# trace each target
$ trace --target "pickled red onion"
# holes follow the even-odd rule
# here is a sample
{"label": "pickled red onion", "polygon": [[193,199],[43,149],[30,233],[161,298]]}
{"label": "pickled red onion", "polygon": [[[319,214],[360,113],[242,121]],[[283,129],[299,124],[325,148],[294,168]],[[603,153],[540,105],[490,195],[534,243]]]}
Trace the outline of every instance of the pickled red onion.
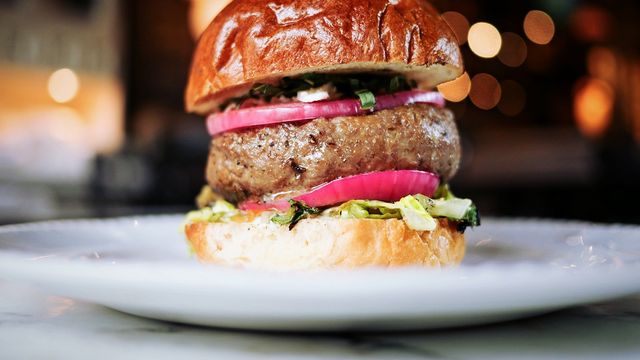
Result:
{"label": "pickled red onion", "polygon": [[[361,174],[337,179],[318,186],[306,193],[293,197],[294,200],[301,201],[309,206],[318,207],[333,205],[356,199],[369,200],[396,201],[407,195],[423,194],[431,197],[439,185],[439,178],[434,174],[429,172],[414,170],[391,170]],[[290,206],[286,198],[267,203],[253,202],[242,202],[238,207],[243,210],[268,210],[272,209],[286,211]]]}
{"label": "pickled red onion", "polygon": [[348,116],[365,114],[370,112],[417,103],[425,103],[440,107],[444,107],[444,98],[438,91],[432,91],[410,90],[386,95],[376,96],[375,110],[365,110],[361,108],[360,101],[356,99],[348,99],[307,103],[295,102],[252,107],[211,114],[206,120],[209,133],[213,135],[233,130],[256,126],[262,126],[288,122],[303,121],[322,117],[329,118],[340,116]]}

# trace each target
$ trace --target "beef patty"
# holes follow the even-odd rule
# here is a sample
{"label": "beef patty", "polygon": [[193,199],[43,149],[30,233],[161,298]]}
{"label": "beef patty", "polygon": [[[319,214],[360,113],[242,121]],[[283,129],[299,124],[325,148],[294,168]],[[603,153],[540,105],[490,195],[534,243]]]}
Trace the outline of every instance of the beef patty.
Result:
{"label": "beef patty", "polygon": [[269,198],[272,194],[298,192],[341,177],[375,171],[409,169],[429,171],[437,174],[445,181],[452,177],[457,170],[460,159],[460,142],[452,111],[422,104],[387,109],[363,116],[343,116],[329,119],[321,118],[302,123],[287,123],[235,132],[228,132],[214,137],[211,144],[207,169],[207,181],[212,189],[231,201],[258,200]]}

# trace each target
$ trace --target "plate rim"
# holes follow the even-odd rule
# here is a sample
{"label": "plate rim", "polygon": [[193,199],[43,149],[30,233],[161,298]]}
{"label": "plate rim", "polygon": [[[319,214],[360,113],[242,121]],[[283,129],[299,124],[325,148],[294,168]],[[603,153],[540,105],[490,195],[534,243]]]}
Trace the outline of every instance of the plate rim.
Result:
{"label": "plate rim", "polygon": [[[458,325],[487,322],[478,318],[498,319],[505,314],[518,314],[513,317],[640,293],[640,278],[633,274],[640,273],[640,263],[626,263],[620,268],[587,267],[574,271],[534,263],[526,264],[476,265],[442,269],[414,267],[398,268],[330,269],[317,272],[295,271],[270,271],[232,268],[212,265],[204,266],[197,262],[142,261],[113,264],[103,262],[54,258],[32,261],[16,254],[0,250],[0,278],[25,282],[61,295],[108,306],[125,312],[160,319],[205,325],[261,329],[315,330],[340,329],[342,325],[327,325],[327,319],[345,312],[344,324],[357,324],[359,320],[385,319],[397,325],[375,325],[380,329],[389,329],[398,326],[406,329],[425,328],[419,321],[400,323],[401,319],[416,316],[432,320],[444,316],[445,323]],[[169,303],[148,308],[150,302],[138,299],[129,303],[108,291],[118,289],[132,294],[159,293],[176,284],[184,294],[199,294],[208,300],[227,291],[227,298],[218,301],[220,305],[233,308],[233,301],[261,298],[269,305],[281,300],[285,304],[305,303],[300,311],[280,309],[273,316],[259,309],[245,313],[236,309],[226,317],[217,310],[210,310],[208,320],[197,320],[202,308],[191,309],[196,315]],[[181,215],[167,214],[163,215],[139,215],[111,218],[56,220],[0,226],[0,237],[7,233],[26,231],[45,231],[81,226],[117,226],[143,220],[151,224],[156,221],[170,221],[175,224]],[[542,223],[555,227],[583,227],[632,230],[640,235],[640,226],[590,223],[572,221],[511,218],[488,218],[487,222],[504,226],[538,225]],[[527,280],[513,287],[527,294],[543,289],[547,291],[572,281],[570,289],[561,294],[552,293],[504,306],[504,298],[496,304],[489,303],[492,294],[510,290],[512,286],[508,281]],[[459,299],[443,309],[426,309],[415,303],[415,299],[433,296],[432,303],[445,305],[447,297],[472,293],[479,288],[481,303],[466,307]],[[336,293],[349,299],[347,305],[368,299],[373,303],[357,311],[348,312],[349,307],[335,298]],[[312,310],[315,301],[325,301],[336,309]],[[398,306],[387,310],[379,304],[390,298]],[[380,276],[381,282],[371,285],[371,276]],[[306,320],[319,322],[315,325],[304,325]],[[518,295],[510,294],[507,299],[518,299]],[[424,285],[414,286],[418,278]],[[404,300],[393,292],[409,298]],[[243,280],[251,280],[249,287]],[[472,314],[468,321],[464,314]],[[97,294],[86,292],[97,289]],[[551,281],[546,281],[545,276],[552,277]],[[139,284],[153,282],[145,287]],[[615,278],[615,284],[608,283]]]}
{"label": "plate rim", "polygon": [[[137,226],[136,222],[141,221],[147,222],[176,221],[184,214],[144,215],[98,218],[62,219],[13,224],[0,226],[0,236],[15,232],[43,232],[55,230],[66,230],[80,226],[85,227],[105,226],[110,227],[133,223]],[[640,225],[630,224],[604,224],[572,220],[512,217],[487,217],[486,222],[500,226],[537,226],[542,225],[556,228],[561,227],[599,228],[610,230],[637,231],[640,239]],[[169,261],[159,261],[155,263],[148,260],[136,260],[118,264],[117,268],[156,267],[165,268],[170,265],[192,271],[196,270],[209,271],[213,269],[222,271],[260,274],[267,273],[309,274],[308,271],[259,270],[206,264],[199,263],[195,258],[192,263]],[[90,262],[76,261],[52,257],[39,259],[31,263],[42,265],[53,266],[71,266],[79,269],[86,268],[113,268],[113,265],[101,262]],[[540,268],[539,264],[523,264],[518,263],[509,265],[483,264],[472,265],[474,272],[483,272],[504,271],[506,267],[510,271],[521,272]],[[433,273],[437,271],[439,278],[444,273],[466,272],[469,267],[464,266],[435,269],[416,266],[393,268],[394,271],[411,269]],[[28,254],[12,251],[8,251],[0,247],[0,270],[8,262],[23,262],[30,259],[23,258]],[[617,268],[594,268],[584,267],[574,272],[546,267],[556,274],[588,273],[617,272]],[[386,268],[364,268],[360,269],[321,269],[320,272],[351,273],[376,270],[386,274],[390,270]],[[640,263],[624,265],[624,270],[633,268],[640,270]]]}

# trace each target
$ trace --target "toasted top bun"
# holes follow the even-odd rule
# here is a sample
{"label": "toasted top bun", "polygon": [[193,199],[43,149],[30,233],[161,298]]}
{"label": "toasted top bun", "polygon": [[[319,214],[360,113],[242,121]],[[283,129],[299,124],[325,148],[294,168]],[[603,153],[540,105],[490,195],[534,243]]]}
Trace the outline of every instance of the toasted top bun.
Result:
{"label": "toasted top bun", "polygon": [[454,33],[429,3],[423,0],[309,0],[305,1],[283,0],[257,0],[251,1],[235,0],[219,13],[201,36],[195,51],[185,96],[187,111],[205,114],[212,112],[225,100],[246,93],[253,84],[274,82],[284,77],[313,72],[356,72],[389,71],[402,74],[417,81],[420,88],[429,89],[440,83],[454,79],[462,74],[462,59]]}
{"label": "toasted top bun", "polygon": [[303,219],[290,231],[287,226],[278,225],[268,221],[256,221],[244,223],[219,223],[197,222],[191,223],[186,226],[187,237],[193,251],[201,261],[224,265],[273,270],[290,270],[332,268],[350,268],[370,266],[404,266],[413,265],[429,267],[440,267],[459,264],[465,253],[464,235],[458,231],[453,223],[446,220],[440,220],[437,228],[432,231],[418,231],[408,228],[404,221],[396,219],[379,220],[375,219],[345,219],[326,217]]}

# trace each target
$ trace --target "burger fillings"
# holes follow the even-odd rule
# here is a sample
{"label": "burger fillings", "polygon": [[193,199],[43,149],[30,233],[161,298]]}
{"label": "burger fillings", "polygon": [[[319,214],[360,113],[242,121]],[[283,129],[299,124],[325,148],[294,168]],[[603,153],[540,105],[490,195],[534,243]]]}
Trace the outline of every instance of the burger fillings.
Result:
{"label": "burger fillings", "polygon": [[[464,252],[462,233],[466,227],[480,224],[477,211],[471,200],[455,198],[446,184],[459,167],[460,147],[458,132],[451,112],[444,108],[441,95],[428,90],[442,81],[453,79],[462,72],[459,51],[450,30],[427,2],[415,0],[383,1],[350,1],[350,5],[363,13],[341,12],[344,1],[304,2],[282,1],[274,11],[273,2],[235,0],[217,16],[198,43],[186,95],[188,109],[208,115],[208,128],[213,136],[206,173],[208,185],[197,199],[201,209],[187,214],[186,233],[193,250],[201,260],[231,265],[286,268],[414,264],[437,266],[459,263]],[[350,20],[351,32],[364,40],[344,45],[344,28],[328,25]],[[282,21],[277,17],[282,8],[300,17],[295,21]],[[325,51],[328,46],[335,51],[319,59],[308,55]],[[405,47],[399,48],[393,40],[406,34]],[[241,37],[263,31],[267,33],[264,39]],[[324,33],[323,43],[308,41]],[[289,59],[272,56],[287,50]],[[283,41],[264,46],[276,37]],[[366,46],[370,41],[376,42],[368,52]],[[313,9],[314,17],[305,16]],[[234,61],[242,65],[240,72]]]}

